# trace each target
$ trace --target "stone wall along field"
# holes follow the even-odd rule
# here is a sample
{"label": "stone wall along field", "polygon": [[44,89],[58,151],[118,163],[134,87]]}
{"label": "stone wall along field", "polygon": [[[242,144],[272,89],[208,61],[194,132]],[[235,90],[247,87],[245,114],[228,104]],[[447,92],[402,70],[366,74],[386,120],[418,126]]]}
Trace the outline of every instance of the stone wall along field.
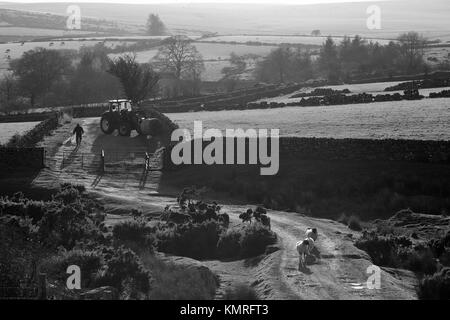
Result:
{"label": "stone wall along field", "polygon": [[43,168],[45,164],[44,159],[45,153],[44,148],[12,148],[0,147],[0,168],[13,168],[22,167],[26,168],[39,169]]}

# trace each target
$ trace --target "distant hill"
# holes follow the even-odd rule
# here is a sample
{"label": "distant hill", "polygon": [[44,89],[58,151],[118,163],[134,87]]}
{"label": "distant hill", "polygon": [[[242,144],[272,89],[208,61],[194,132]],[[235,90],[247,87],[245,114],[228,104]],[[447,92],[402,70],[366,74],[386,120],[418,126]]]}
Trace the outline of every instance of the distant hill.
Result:
{"label": "distant hill", "polygon": [[[396,37],[399,33],[412,30],[420,31],[426,36],[435,38],[444,37],[450,37],[450,22],[448,18],[450,11],[450,0],[392,0],[383,2],[306,5],[196,4],[123,4],[79,3],[83,17],[107,19],[121,23],[143,26],[149,13],[159,14],[162,19],[170,29],[175,30],[179,29],[196,31],[215,32],[227,34],[310,34],[312,30],[320,30],[323,35],[349,35],[358,34],[374,37]],[[69,3],[12,3],[0,2],[0,8],[5,8],[38,12],[45,12],[64,15]],[[382,29],[374,31],[368,30],[366,26],[366,20],[368,16],[366,12],[367,7],[373,4],[379,5],[382,11]]]}
{"label": "distant hill", "polygon": [[[31,12],[32,11],[9,9],[5,8],[0,5],[0,38],[7,37],[14,39],[15,36],[27,36],[35,38],[44,37],[55,36],[66,30],[66,26],[67,16],[55,13]],[[117,35],[129,33],[131,29],[126,26],[111,20],[82,17],[82,30],[71,32],[76,35],[85,34],[112,34]]]}

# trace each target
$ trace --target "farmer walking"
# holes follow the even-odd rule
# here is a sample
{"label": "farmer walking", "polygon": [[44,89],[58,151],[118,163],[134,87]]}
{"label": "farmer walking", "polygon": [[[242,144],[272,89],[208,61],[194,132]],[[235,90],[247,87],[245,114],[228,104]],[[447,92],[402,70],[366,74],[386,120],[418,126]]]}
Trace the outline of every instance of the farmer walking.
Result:
{"label": "farmer walking", "polygon": [[77,147],[79,147],[81,143],[82,137],[83,133],[84,135],[84,132],[83,128],[79,125],[81,124],[77,124],[73,131],[73,134],[76,135],[76,143]]}

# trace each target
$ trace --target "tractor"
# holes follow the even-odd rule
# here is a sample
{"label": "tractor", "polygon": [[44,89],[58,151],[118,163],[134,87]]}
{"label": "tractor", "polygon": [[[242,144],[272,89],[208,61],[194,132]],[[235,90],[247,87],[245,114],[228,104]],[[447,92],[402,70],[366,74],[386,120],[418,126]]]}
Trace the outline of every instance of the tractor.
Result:
{"label": "tractor", "polygon": [[106,134],[112,134],[117,129],[120,136],[130,136],[132,130],[136,130],[141,135],[150,135],[155,136],[162,133],[162,125],[160,120],[156,118],[147,118],[145,113],[138,110],[134,110],[130,100],[121,99],[119,100],[109,100],[109,110],[103,113],[101,118],[100,125],[101,130]]}

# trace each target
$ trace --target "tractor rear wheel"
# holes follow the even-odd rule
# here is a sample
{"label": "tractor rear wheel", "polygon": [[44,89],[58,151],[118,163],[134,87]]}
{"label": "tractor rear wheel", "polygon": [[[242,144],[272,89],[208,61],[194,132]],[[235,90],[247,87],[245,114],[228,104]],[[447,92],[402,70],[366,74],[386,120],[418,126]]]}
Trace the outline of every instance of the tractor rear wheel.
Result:
{"label": "tractor rear wheel", "polygon": [[125,122],[121,122],[119,125],[119,135],[122,136],[130,136],[131,132],[131,128],[129,124],[130,123]]}
{"label": "tractor rear wheel", "polygon": [[103,133],[107,134],[111,134],[113,133],[115,129],[112,119],[107,115],[103,115],[100,122],[100,127]]}

